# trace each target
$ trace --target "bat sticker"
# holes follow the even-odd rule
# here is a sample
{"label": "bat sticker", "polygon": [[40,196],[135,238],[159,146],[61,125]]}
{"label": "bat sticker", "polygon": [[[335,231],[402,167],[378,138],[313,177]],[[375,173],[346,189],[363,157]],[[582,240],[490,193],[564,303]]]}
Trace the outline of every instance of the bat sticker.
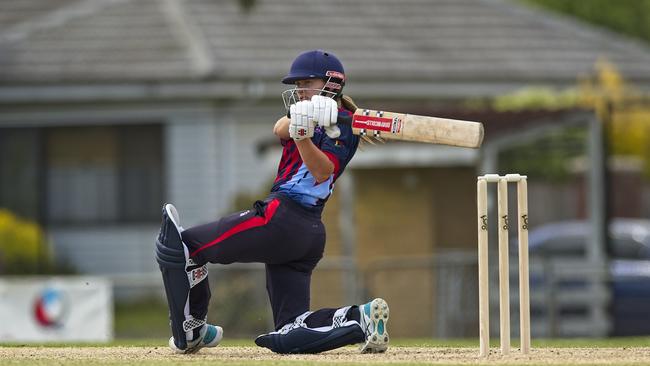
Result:
{"label": "bat sticker", "polygon": [[392,118],[381,117],[360,115],[353,115],[352,127],[354,128],[370,130],[389,132],[392,132],[393,120]]}
{"label": "bat sticker", "polygon": [[402,118],[399,116],[394,116],[393,119],[391,128],[391,132],[395,134],[398,133],[400,133],[402,126]]}

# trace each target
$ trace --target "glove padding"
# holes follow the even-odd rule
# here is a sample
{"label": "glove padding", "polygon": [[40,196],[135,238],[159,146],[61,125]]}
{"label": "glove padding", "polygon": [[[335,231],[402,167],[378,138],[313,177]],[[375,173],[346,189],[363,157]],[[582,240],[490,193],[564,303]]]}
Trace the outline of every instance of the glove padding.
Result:
{"label": "glove padding", "polygon": [[310,101],[300,101],[290,106],[290,117],[289,133],[290,137],[296,141],[313,137],[315,125],[314,110],[314,104]]}
{"label": "glove padding", "polygon": [[325,128],[325,132],[327,136],[333,139],[340,137],[341,133],[341,132],[338,126],[334,125],[333,126],[327,127]]}
{"label": "glove padding", "polygon": [[338,105],[335,99],[319,95],[315,95],[311,98],[314,108],[314,118],[318,125],[326,128],[336,124],[337,120],[338,112]]}

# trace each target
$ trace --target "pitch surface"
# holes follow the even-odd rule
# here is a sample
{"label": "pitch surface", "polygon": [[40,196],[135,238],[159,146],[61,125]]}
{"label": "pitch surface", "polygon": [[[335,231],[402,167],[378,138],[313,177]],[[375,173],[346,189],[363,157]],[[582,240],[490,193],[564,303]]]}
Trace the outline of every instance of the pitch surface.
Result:
{"label": "pitch surface", "polygon": [[96,364],[151,365],[174,364],[213,365],[217,364],[240,365],[359,365],[380,364],[403,365],[438,364],[493,364],[497,365],[526,364],[534,365],[599,364],[615,365],[650,364],[650,347],[584,348],[541,348],[533,349],[530,355],[523,356],[515,349],[510,356],[501,356],[496,348],[492,348],[490,357],[486,359],[478,357],[478,350],[474,348],[432,347],[392,347],[386,354],[358,354],[356,348],[349,347],[317,355],[277,355],[258,347],[219,347],[215,349],[203,350],[197,355],[176,355],[165,347],[52,347],[11,346],[13,347],[0,347],[0,364],[24,365],[55,364],[59,365]]}

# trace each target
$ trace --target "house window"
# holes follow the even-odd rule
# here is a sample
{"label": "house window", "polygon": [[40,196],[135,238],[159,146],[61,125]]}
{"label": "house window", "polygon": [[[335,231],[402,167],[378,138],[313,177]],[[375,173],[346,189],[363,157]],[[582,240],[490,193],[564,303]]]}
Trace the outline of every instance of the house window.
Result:
{"label": "house window", "polygon": [[118,139],[116,128],[112,127],[67,127],[49,129],[46,134],[46,218],[49,223],[87,223],[115,221],[119,218],[118,208],[119,186]]}
{"label": "house window", "polygon": [[41,153],[40,135],[37,129],[0,129],[0,208],[5,208],[22,217],[36,221],[41,221],[39,193],[40,189],[39,183],[43,180],[40,177],[41,170],[39,169]]}
{"label": "house window", "polygon": [[[48,224],[88,224],[153,221],[158,220],[163,188],[162,177],[162,134],[160,125],[99,126],[62,127],[39,129],[24,129],[26,136],[14,130],[3,130],[0,146],[0,175],[2,182],[0,189],[0,206],[17,209],[24,204],[35,209],[21,211],[30,212],[35,210],[38,214],[29,213]],[[16,168],[15,156],[26,162],[20,168]],[[16,175],[22,178],[12,181],[8,175]],[[10,150],[11,155],[5,154],[2,150]]]}
{"label": "house window", "polygon": [[120,173],[119,191],[121,220],[128,221],[159,220],[163,196],[163,188],[162,129],[158,126],[132,126],[120,129],[120,155],[119,159]]}

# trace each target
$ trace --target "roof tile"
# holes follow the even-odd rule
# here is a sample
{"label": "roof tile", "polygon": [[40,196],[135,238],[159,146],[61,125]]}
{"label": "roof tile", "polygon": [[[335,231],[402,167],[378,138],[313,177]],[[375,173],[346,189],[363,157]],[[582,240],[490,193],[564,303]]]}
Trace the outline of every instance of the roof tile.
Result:
{"label": "roof tile", "polygon": [[[523,80],[533,82],[547,80],[574,80],[577,75],[590,71],[598,57],[606,57],[617,64],[628,79],[650,84],[650,47],[601,29],[504,0],[336,0],[324,2],[317,0],[257,0],[249,13],[241,9],[238,1],[188,0],[177,3],[181,8],[170,8],[171,0],[5,0],[0,3],[0,82],[59,81],[109,80],[120,81],[227,79],[277,79],[285,72],[293,57],[302,50],[316,48],[328,49],[337,54],[355,80],[376,79],[394,80],[419,78],[425,80]],[[75,7],[85,7],[86,11],[75,11]]]}

